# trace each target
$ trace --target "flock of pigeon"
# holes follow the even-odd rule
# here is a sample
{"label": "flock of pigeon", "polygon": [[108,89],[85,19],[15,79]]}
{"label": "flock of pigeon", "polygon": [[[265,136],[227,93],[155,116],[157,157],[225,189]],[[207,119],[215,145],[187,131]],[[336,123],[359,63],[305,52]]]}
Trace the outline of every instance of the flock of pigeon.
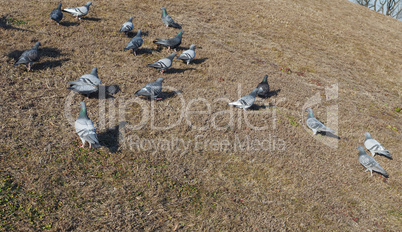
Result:
{"label": "flock of pigeon", "polygon": [[[358,146],[359,154],[359,162],[372,174],[373,171],[378,172],[388,178],[388,174],[373,157],[377,154],[382,155],[392,160],[392,155],[376,140],[372,138],[370,134],[366,131],[364,145],[371,152],[372,156],[368,155],[362,146]],[[95,148],[100,147],[93,121],[88,118],[85,102],[81,102],[79,116],[75,123],[75,129],[82,142],[82,148],[84,148],[85,142],[89,142],[89,148],[93,147]],[[101,82],[97,74],[97,68],[93,68],[90,74],[83,75],[78,80],[69,82],[69,89],[79,93],[88,95],[99,91],[99,86]],[[267,79],[269,75],[265,75],[262,82],[248,95],[242,97],[236,101],[228,104],[245,110],[249,109],[254,103],[256,96],[267,98],[270,91]],[[89,12],[89,6],[93,4],[89,2],[83,6],[75,8],[68,8],[61,10],[61,2],[50,14],[50,18],[59,24],[63,17],[62,11],[70,13],[79,20]],[[162,87],[163,78],[158,78],[155,82],[149,83],[135,93],[135,95],[144,96],[152,100],[161,100],[160,95]],[[21,64],[27,64],[27,71],[30,71],[32,64],[39,60],[38,46],[42,45],[38,41],[33,48],[23,52],[14,66]],[[314,117],[312,109],[307,109],[308,114],[306,122],[307,126],[313,131],[314,135],[318,133],[335,133],[335,131],[329,128]],[[168,39],[161,39],[157,38],[153,43],[166,47],[169,53],[170,49],[175,49],[181,44],[183,32],[182,29],[175,37]],[[174,58],[177,54],[174,52],[167,57],[147,65],[157,69],[162,73],[171,67]],[[138,30],[137,35],[131,39],[123,51],[132,49],[133,55],[137,55],[136,52],[143,44],[143,40],[141,36],[141,30]],[[177,58],[189,64],[195,58],[195,45],[191,45],[189,49],[185,51]],[[174,21],[167,13],[165,7],[161,7],[162,13],[161,19],[166,26],[181,29],[181,26]],[[133,29],[132,16],[121,26],[120,31],[127,34]],[[119,88],[116,84],[111,86],[106,86],[105,91],[111,94],[118,92]]]}

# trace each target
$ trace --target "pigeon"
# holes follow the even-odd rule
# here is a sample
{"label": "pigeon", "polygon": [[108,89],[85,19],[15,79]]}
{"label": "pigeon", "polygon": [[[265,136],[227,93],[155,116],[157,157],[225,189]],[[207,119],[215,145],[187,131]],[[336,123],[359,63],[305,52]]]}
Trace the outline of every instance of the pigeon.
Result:
{"label": "pigeon", "polygon": [[81,17],[87,15],[89,11],[89,6],[92,5],[92,2],[88,2],[83,6],[75,8],[67,8],[62,10],[71,14],[77,18],[77,19],[81,20]]}
{"label": "pigeon", "polygon": [[195,55],[195,45],[191,45],[189,49],[189,50],[184,51],[181,55],[176,58],[184,61],[188,64],[187,65],[194,59]]}
{"label": "pigeon", "polygon": [[159,61],[146,65],[149,67],[153,67],[160,70],[162,74],[165,70],[166,70],[172,66],[172,62],[173,58],[177,55],[176,53],[172,53],[166,58],[165,58],[158,60]]}
{"label": "pigeon", "polygon": [[61,10],[62,3],[59,3],[58,7],[51,12],[50,15],[50,19],[51,19],[57,22],[58,26],[59,24],[59,23],[62,19],[63,18],[63,14]]}
{"label": "pigeon", "polygon": [[24,51],[17,61],[13,66],[16,66],[20,64],[27,64],[27,71],[29,72],[33,63],[39,60],[39,58],[38,47],[41,45],[40,42],[36,42],[35,46],[32,49]]}
{"label": "pigeon", "polygon": [[157,39],[153,41],[153,43],[164,46],[168,48],[168,53],[172,47],[173,48],[176,49],[181,43],[183,33],[184,33],[182,29],[177,35],[176,37],[168,39],[163,39],[157,38]]}
{"label": "pigeon", "polygon": [[242,97],[236,101],[234,102],[229,103],[229,105],[233,105],[239,108],[243,108],[245,110],[251,107],[253,104],[255,100],[256,95],[258,91],[258,88],[255,88],[250,94]]}
{"label": "pigeon", "polygon": [[75,129],[80,138],[82,142],[82,146],[79,147],[84,148],[85,145],[85,141],[89,143],[89,148],[93,147],[96,148],[100,147],[95,128],[92,121],[89,118],[87,114],[86,106],[85,102],[81,102],[80,105],[81,109],[78,117],[76,121],[75,122]]}
{"label": "pigeon", "polygon": [[358,159],[361,164],[366,168],[366,171],[370,171],[372,177],[372,172],[374,171],[379,173],[383,175],[387,178],[389,177],[388,173],[384,170],[374,158],[368,154],[366,152],[363,147],[364,146],[360,146],[358,147],[359,153],[359,157]]}
{"label": "pigeon", "polygon": [[145,96],[150,98],[152,100],[159,100],[162,98],[158,98],[159,94],[161,93],[162,87],[163,78],[158,78],[155,82],[149,83],[144,86],[146,87],[144,87],[135,93],[135,95]]}
{"label": "pigeon", "polygon": [[124,49],[124,51],[131,49],[132,49],[134,55],[136,55],[136,50],[143,45],[143,40],[141,36],[141,30],[138,30],[137,35],[131,39],[127,45]]}
{"label": "pigeon", "polygon": [[269,91],[269,85],[267,81],[268,75],[265,75],[262,82],[257,85],[258,91],[257,93],[259,97],[266,98],[268,97]]}
{"label": "pigeon", "polygon": [[98,91],[98,87],[101,83],[101,81],[98,77],[97,72],[97,68],[93,68],[90,74],[86,74],[80,77],[78,80],[69,82],[70,87],[67,89],[70,89],[81,94],[86,94],[88,98],[89,93],[90,94]]}
{"label": "pigeon", "polygon": [[310,108],[309,107],[306,111],[308,112],[307,120],[306,122],[308,127],[313,131],[314,135],[318,134],[316,133],[319,132],[326,132],[335,133],[335,131],[327,127],[322,123],[315,118],[313,114],[313,110]]}
{"label": "pigeon", "polygon": [[365,135],[365,140],[364,144],[367,150],[368,149],[374,158],[375,154],[379,154],[385,156],[390,159],[392,159],[392,156],[389,151],[382,146],[378,141],[372,138],[369,132],[367,132],[363,135]]}
{"label": "pigeon", "polygon": [[162,9],[162,14],[161,18],[163,22],[166,26],[166,28],[171,27],[181,29],[181,26],[179,24],[175,23],[173,19],[167,14],[166,7],[165,7],[160,8]]}
{"label": "pigeon", "polygon": [[133,22],[132,24],[133,17],[130,17],[128,21],[124,23],[120,29],[120,32],[124,32],[126,34],[132,30],[133,30]]}

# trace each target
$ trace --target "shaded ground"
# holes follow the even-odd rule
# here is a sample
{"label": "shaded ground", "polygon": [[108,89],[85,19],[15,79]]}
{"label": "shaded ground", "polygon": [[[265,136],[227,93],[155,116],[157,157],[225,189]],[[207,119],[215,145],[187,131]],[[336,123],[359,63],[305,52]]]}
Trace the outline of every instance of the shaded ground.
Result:
{"label": "shaded ground", "polygon": [[[48,19],[49,12],[58,5],[52,1],[0,1],[0,81],[1,85],[0,108],[3,116],[0,140],[0,231],[66,230],[89,231],[98,230],[131,231],[136,230],[155,231],[176,230],[191,231],[302,230],[341,231],[382,230],[397,231],[401,226],[401,168],[399,155],[401,149],[402,23],[346,1],[201,1],[172,2],[167,5],[167,11],[184,29],[182,49],[196,44],[196,60],[189,66],[175,59],[171,70],[162,75],[145,65],[168,55],[166,49],[158,50],[152,42],[155,38],[169,38],[175,36],[179,30],[164,27],[160,19],[162,1],[97,1],[92,4],[87,20],[78,21],[66,12],[60,25]],[[375,157],[391,176],[388,180],[377,174],[371,177],[357,161],[357,146],[363,143],[366,130],[392,152],[394,160]],[[67,83],[90,71],[97,66],[99,77],[105,85],[119,84],[121,92],[109,98],[91,98],[71,93],[67,88]],[[73,125],[79,111],[78,103],[83,100],[87,103],[89,117],[94,121],[102,147],[96,150],[82,149]],[[254,110],[246,111],[229,107],[227,103],[249,93],[262,79],[266,73],[272,90],[269,99],[256,98]],[[134,31],[140,29],[145,32],[144,43],[136,57],[123,49],[131,38],[117,32],[130,15],[134,17]],[[305,125],[306,107],[312,107],[317,118],[335,130],[341,139],[313,134]],[[165,78],[162,101],[150,101],[133,96],[137,90],[161,76]],[[32,48],[36,40],[41,42],[41,58],[28,73],[25,66],[11,67],[23,50]],[[80,6],[82,2],[73,0],[63,3],[63,7]],[[191,111],[205,111],[198,115]]]}

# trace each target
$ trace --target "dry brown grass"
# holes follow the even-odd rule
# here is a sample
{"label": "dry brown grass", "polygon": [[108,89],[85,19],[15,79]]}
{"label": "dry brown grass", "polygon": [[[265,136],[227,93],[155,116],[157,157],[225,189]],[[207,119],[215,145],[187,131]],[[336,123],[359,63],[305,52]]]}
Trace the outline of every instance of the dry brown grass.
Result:
{"label": "dry brown grass", "polygon": [[[10,24],[0,30],[1,111],[3,115],[0,140],[0,231],[72,230],[83,231],[161,231],[172,230],[195,231],[247,231],[251,230],[310,231],[398,231],[401,226],[401,113],[394,109],[401,108],[402,58],[402,26],[400,22],[344,0],[324,1],[311,0],[301,1],[176,1],[168,3],[161,1],[94,1],[87,19],[77,23],[73,17],[64,13],[64,26],[58,26],[48,19],[49,12],[57,6],[57,1],[16,1],[0,0],[2,24],[8,20]],[[65,114],[65,103],[70,97],[66,84],[94,68],[98,67],[99,76],[104,84],[118,84],[122,91],[107,100],[86,99],[89,116],[95,123],[103,147],[97,150],[80,149],[76,133]],[[175,60],[171,71],[163,75],[167,89],[166,100],[153,103],[133,97],[134,92],[161,75],[145,65],[168,55],[166,50],[156,51],[152,39],[176,36],[178,29],[165,29],[160,19],[160,8],[166,6],[169,14],[184,27],[183,47],[197,44],[196,64],[188,65]],[[139,131],[131,128],[141,122],[144,107],[154,105],[156,126],[165,126],[180,119],[181,97],[187,102],[201,97],[211,102],[219,98],[235,99],[253,90],[265,74],[269,75],[269,84],[278,94],[268,99],[256,99],[256,105],[272,104],[277,106],[248,112],[250,123],[257,126],[267,125],[266,130],[254,130],[241,119],[242,110],[229,108],[223,100],[212,105],[210,114],[190,116],[191,126],[184,118],[177,126],[165,131],[153,129],[150,120]],[[341,138],[336,149],[323,145],[322,141],[334,142],[333,138],[315,137],[306,129],[302,107],[316,93],[322,97],[322,103],[313,107],[316,118],[326,121],[326,107],[339,105],[339,124],[336,131]],[[356,148],[364,142],[364,131],[368,131],[393,153],[394,160],[376,156],[377,161],[391,174],[387,180],[377,174],[371,177],[358,162]],[[137,57],[123,51],[129,39],[116,31],[132,15],[135,29],[145,32],[143,49]],[[217,148],[213,140],[236,142],[236,138],[244,143],[247,138],[251,141],[266,139],[285,142],[285,149],[254,150],[232,146]],[[40,41],[42,58],[28,74],[23,66],[11,67],[17,55],[34,45],[34,41]],[[187,150],[182,148],[138,150],[135,144],[136,136],[144,141],[162,141],[177,138],[192,142]],[[234,113],[234,124],[221,130],[211,128],[212,114],[229,109]],[[325,101],[325,88],[338,83],[338,98]],[[116,127],[122,120],[116,117],[123,101],[127,103],[124,131]],[[85,98],[75,94],[70,101],[72,120],[78,116],[78,102]],[[218,125],[224,127],[230,121],[228,113],[215,118]],[[63,1],[63,7],[83,5],[83,0]],[[190,110],[208,110],[201,101],[191,105]],[[194,144],[198,135],[204,146],[198,147]],[[210,126],[205,130],[196,130],[203,126]],[[173,95],[173,88],[182,92]]]}

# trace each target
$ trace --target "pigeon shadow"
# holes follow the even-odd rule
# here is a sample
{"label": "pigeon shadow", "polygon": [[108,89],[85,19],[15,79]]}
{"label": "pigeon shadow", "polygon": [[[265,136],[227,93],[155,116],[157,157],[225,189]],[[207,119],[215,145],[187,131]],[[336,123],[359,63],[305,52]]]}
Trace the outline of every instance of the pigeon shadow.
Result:
{"label": "pigeon shadow", "polygon": [[[161,92],[158,97],[159,98],[161,99],[157,100],[158,101],[162,101],[166,99],[175,97],[178,94],[183,92],[180,90],[177,91],[163,92]],[[145,99],[150,101],[154,101],[150,98],[152,97],[143,96],[139,96],[140,98]]]}
{"label": "pigeon shadow", "polygon": [[[131,31],[127,33],[127,37],[132,38],[136,36],[138,31]],[[143,37],[147,37],[149,34],[149,32],[147,31],[141,31],[141,36]]]}
{"label": "pigeon shadow", "polygon": [[196,64],[200,64],[206,61],[208,58],[202,58],[198,59],[194,59],[190,62]]}
{"label": "pigeon shadow", "polygon": [[103,19],[99,18],[89,17],[80,18],[83,20],[94,21],[100,21]]}
{"label": "pigeon shadow", "polygon": [[56,60],[52,61],[48,61],[40,63],[33,65],[31,69],[34,70],[43,70],[47,68],[53,68],[61,66],[63,63],[70,60],[70,58],[66,58],[64,59]]}
{"label": "pigeon shadow", "polygon": [[25,29],[18,28],[13,26],[9,24],[8,23],[8,19],[7,21],[8,15],[4,15],[6,16],[1,16],[0,19],[0,28],[2,28],[6,30],[11,30],[24,31],[33,32],[33,31]]}
{"label": "pigeon shadow", "polygon": [[75,26],[79,25],[81,23],[75,22],[63,21],[59,23],[61,25],[66,27]]}
{"label": "pigeon shadow", "polygon": [[320,135],[325,136],[335,138],[339,140],[342,139],[340,137],[330,132],[317,132],[317,134],[322,134]]}
{"label": "pigeon shadow", "polygon": [[[106,99],[114,98],[116,97],[112,96],[120,91],[120,89],[118,85],[111,85],[107,86],[103,85],[100,85],[97,92],[92,93],[87,96],[91,99]],[[112,93],[107,92],[106,89],[111,86],[115,86],[116,87],[114,92]],[[85,94],[82,96],[86,96]]]}
{"label": "pigeon shadow", "polygon": [[153,50],[148,48],[139,48],[136,52],[137,55],[146,54],[152,54]]}
{"label": "pigeon shadow", "polygon": [[163,72],[166,73],[171,73],[169,74],[178,73],[183,73],[188,70],[197,70],[194,68],[189,68],[181,69],[169,68],[171,69],[167,69],[167,70]]}
{"label": "pigeon shadow", "polygon": [[115,153],[119,151],[120,140],[118,139],[122,139],[122,135],[120,133],[120,129],[123,129],[126,124],[129,124],[125,121],[123,122],[119,122],[119,125],[117,125],[113,127],[108,129],[104,132],[98,134],[98,139],[101,145],[102,146],[107,147],[111,153]]}
{"label": "pigeon shadow", "polygon": [[[58,57],[62,55],[61,50],[56,48],[52,48],[44,47],[45,48],[40,48],[38,49],[40,58],[41,57],[50,57],[54,58]],[[12,58],[16,62],[23,52],[32,48],[28,48],[25,50],[15,50],[5,55],[10,59],[8,60],[9,62]]]}
{"label": "pigeon shadow", "polygon": [[280,89],[276,90],[275,90],[268,92],[267,96],[262,96],[258,95],[258,97],[265,99],[275,96],[279,95],[277,94],[282,90]]}
{"label": "pigeon shadow", "polygon": [[257,111],[261,109],[265,109],[271,107],[275,107],[272,105],[258,105],[254,104],[247,110]]}

